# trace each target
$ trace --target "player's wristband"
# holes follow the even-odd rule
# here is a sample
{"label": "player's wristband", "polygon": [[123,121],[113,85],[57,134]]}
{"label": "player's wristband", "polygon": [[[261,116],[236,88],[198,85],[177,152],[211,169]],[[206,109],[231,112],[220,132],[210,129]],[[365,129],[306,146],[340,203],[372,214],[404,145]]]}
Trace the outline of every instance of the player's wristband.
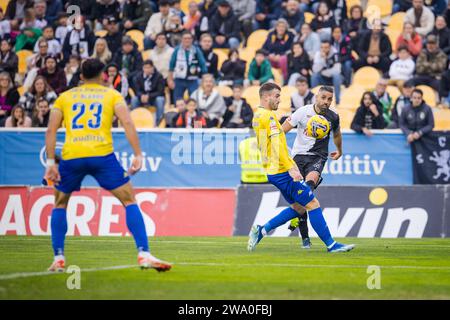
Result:
{"label": "player's wristband", "polygon": [[55,159],[47,159],[46,161],[46,165],[47,167],[54,166],[55,164]]}

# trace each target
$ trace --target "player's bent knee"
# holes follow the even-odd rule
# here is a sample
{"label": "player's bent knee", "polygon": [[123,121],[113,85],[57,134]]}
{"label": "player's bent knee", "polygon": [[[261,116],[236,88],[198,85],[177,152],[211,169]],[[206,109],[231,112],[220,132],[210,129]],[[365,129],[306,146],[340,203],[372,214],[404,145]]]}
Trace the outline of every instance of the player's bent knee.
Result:
{"label": "player's bent knee", "polygon": [[113,190],[110,190],[113,195],[117,198],[119,199],[119,200],[125,207],[132,204],[135,204],[136,202],[133,189],[130,182],[129,184],[129,182],[124,185]]}
{"label": "player's bent knee", "polygon": [[66,194],[59,191],[56,191],[55,194],[55,203],[54,207],[57,208],[62,209],[66,209],[70,198],[70,194]]}
{"label": "player's bent knee", "polygon": [[306,211],[305,210],[300,204],[296,203],[295,203],[291,205],[291,208],[300,214],[302,214]]}

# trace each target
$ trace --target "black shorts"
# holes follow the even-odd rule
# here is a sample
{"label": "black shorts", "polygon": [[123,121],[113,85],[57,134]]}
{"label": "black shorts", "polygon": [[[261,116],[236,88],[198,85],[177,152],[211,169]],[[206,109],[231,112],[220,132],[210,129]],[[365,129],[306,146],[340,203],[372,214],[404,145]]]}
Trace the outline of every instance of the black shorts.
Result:
{"label": "black shorts", "polygon": [[327,159],[323,159],[322,157],[315,155],[295,155],[294,159],[303,177],[306,178],[306,177],[310,172],[315,171],[319,173],[319,175],[321,175]]}

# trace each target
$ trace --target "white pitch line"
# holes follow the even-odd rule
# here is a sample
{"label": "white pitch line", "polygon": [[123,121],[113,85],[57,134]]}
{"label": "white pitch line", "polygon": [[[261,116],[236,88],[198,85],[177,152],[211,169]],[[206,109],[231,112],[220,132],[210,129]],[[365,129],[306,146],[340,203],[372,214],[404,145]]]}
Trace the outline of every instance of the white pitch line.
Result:
{"label": "white pitch line", "polygon": [[[197,262],[178,262],[173,265],[188,266],[196,266],[219,267],[249,267],[253,268],[262,267],[271,267],[294,268],[329,268],[336,269],[340,268],[359,269],[361,268],[366,269],[368,265],[321,265],[313,264],[309,265],[276,263],[268,264],[243,264],[219,263]],[[42,272],[28,272],[0,275],[0,280],[10,280],[14,279],[45,276],[63,274],[63,273],[44,271]],[[380,266],[381,269],[405,269],[428,270],[437,270],[450,271],[450,267],[418,266]],[[137,265],[121,265],[117,266],[114,266],[98,268],[93,268],[81,269],[81,273],[86,272],[91,272],[137,268]]]}

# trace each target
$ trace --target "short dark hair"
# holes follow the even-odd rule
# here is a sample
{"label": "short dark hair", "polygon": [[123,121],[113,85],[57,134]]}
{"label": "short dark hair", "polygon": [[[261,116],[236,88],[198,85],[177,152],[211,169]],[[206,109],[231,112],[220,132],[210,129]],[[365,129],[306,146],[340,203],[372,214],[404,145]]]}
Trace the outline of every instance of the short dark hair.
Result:
{"label": "short dark hair", "polygon": [[170,4],[168,0],[160,0],[159,3],[159,7],[164,6],[170,6]]}
{"label": "short dark hair", "polygon": [[413,95],[413,93],[417,93],[421,95],[423,98],[423,91],[421,89],[415,88],[412,93]]}
{"label": "short dark hair", "polygon": [[197,100],[194,99],[194,98],[190,98],[186,100],[186,105],[190,103],[190,102],[194,102],[197,106]]}
{"label": "short dark hair", "polygon": [[303,76],[299,76],[296,80],[296,83],[305,83],[309,84],[308,81],[308,79]]}
{"label": "short dark hair", "polygon": [[404,50],[408,52],[409,54],[410,52],[407,46],[402,45],[396,50],[399,52]]}
{"label": "short dark hair", "polygon": [[331,46],[331,41],[329,40],[323,40],[322,39],[321,44],[327,44]]}
{"label": "short dark hair", "polygon": [[403,85],[403,88],[414,88],[415,86],[415,85],[414,81],[410,79],[410,80],[405,81]]}
{"label": "short dark hair", "polygon": [[269,55],[267,54],[269,53],[265,50],[263,49],[259,49],[255,52],[255,56],[259,54],[261,54],[265,56]]}
{"label": "short dark hair", "polygon": [[281,91],[281,88],[275,83],[269,82],[262,85],[259,90],[259,96],[262,97],[265,93],[270,92],[276,89]]}
{"label": "short dark hair", "polygon": [[95,78],[100,75],[103,71],[105,67],[105,64],[98,59],[95,59],[91,58],[86,60],[82,63],[81,70],[81,75],[82,73],[84,79],[91,79]]}
{"label": "short dark hair", "polygon": [[333,87],[329,86],[322,86],[319,88],[319,92],[326,91],[324,92],[328,92],[334,94],[334,90]]}
{"label": "short dark hair", "polygon": [[143,63],[143,65],[151,65],[153,68],[154,64],[153,61],[150,59],[146,59]]}
{"label": "short dark hair", "polygon": [[165,33],[163,32],[161,32],[157,34],[155,39],[156,39],[161,36],[163,36],[166,40],[167,38],[167,37]]}

